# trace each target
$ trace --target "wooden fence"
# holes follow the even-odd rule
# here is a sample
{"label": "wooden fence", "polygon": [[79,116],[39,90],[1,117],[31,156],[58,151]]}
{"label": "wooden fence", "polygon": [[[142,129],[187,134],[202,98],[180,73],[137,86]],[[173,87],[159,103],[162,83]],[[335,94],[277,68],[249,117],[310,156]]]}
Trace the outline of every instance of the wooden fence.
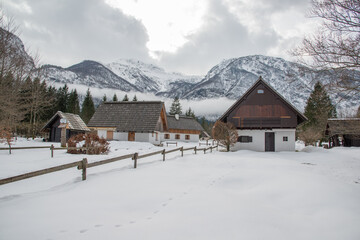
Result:
{"label": "wooden fence", "polygon": [[[215,147],[218,151],[218,146],[213,146],[206,148],[199,148],[195,147],[187,148],[179,147],[181,148],[171,149],[167,151],[165,149],[158,151],[144,154],[140,155],[136,152],[137,153],[130,154],[103,160],[91,163],[88,163],[87,158],[85,158],[81,161],[71,163],[62,165],[40,170],[19,175],[3,179],[0,179],[0,185],[7,184],[13,182],[22,180],[54,172],[60,171],[71,168],[76,167],[80,170],[82,170],[82,180],[86,180],[86,176],[87,168],[89,168],[110,163],[117,161],[128,159],[132,159],[134,162],[134,168],[137,168],[137,160],[159,154],[162,154],[163,156],[162,160],[165,161],[165,155],[173,152],[180,151],[182,157],[184,153],[183,152],[193,150],[196,155],[200,151],[204,151],[204,155],[208,151],[212,152]],[[44,146],[40,148],[45,148]]]}
{"label": "wooden fence", "polygon": [[9,154],[12,154],[12,150],[16,150],[33,149],[46,149],[46,148],[50,150],[51,157],[53,158],[54,156],[54,151],[57,150],[88,150],[93,148],[79,147],[54,147],[54,145],[49,146],[45,146],[25,147],[11,147],[11,144],[10,147],[0,148],[0,150],[9,150]]}

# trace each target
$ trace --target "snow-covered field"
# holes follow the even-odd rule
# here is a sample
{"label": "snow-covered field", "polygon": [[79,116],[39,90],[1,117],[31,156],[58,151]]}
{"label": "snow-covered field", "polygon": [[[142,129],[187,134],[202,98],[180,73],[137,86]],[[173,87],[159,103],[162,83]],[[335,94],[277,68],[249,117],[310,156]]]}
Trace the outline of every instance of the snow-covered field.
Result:
{"label": "snow-covered field", "polygon": [[[133,169],[132,160],[126,160],[88,169],[87,181],[81,181],[81,172],[75,168],[0,186],[0,239],[8,240],[15,239],[97,239],[244,239],[273,239],[356,240],[360,239],[360,148],[337,148],[329,150],[311,147],[303,148],[299,146],[300,152],[261,153],[249,151],[201,153],[186,152],[183,158],[178,152],[167,155],[167,160],[163,163],[161,155],[139,160],[137,169]],[[34,150],[14,150],[11,156],[7,151],[0,151],[0,179],[44,168],[81,160],[85,155],[70,155],[61,150],[55,152],[55,157],[51,158],[49,149],[38,149]],[[90,162],[135,152],[143,153],[156,151],[162,149],[147,143],[115,142],[111,143],[111,151],[108,155],[96,156],[86,156]],[[25,146],[50,145],[39,141],[27,141],[21,138],[14,146]]]}

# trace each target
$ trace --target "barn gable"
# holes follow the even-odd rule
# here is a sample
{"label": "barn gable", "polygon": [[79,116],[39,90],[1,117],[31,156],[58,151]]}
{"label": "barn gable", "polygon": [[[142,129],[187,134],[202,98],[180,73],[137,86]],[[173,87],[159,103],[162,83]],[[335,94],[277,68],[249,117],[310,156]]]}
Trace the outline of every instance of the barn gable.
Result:
{"label": "barn gable", "polygon": [[299,124],[306,121],[306,117],[301,113],[260,77],[256,83],[234,104],[224,113],[220,120],[224,122],[232,122],[237,129],[261,129],[284,128],[295,128]]}

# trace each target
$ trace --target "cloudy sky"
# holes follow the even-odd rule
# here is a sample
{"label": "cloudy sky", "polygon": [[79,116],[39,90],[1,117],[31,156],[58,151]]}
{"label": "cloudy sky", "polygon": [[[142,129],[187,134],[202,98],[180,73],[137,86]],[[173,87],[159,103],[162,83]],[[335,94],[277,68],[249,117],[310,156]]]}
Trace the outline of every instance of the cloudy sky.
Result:
{"label": "cloudy sky", "polygon": [[299,43],[304,36],[314,31],[315,21],[305,16],[310,5],[308,0],[163,0],[0,0],[2,7],[6,14],[13,17],[19,26],[21,39],[32,52],[36,52],[40,55],[41,63],[52,64],[67,67],[86,59],[109,63],[121,58],[130,58],[160,65],[168,71],[177,71],[187,74],[204,75],[212,67],[224,59],[249,55],[258,54],[281,57],[292,60],[287,51]]}

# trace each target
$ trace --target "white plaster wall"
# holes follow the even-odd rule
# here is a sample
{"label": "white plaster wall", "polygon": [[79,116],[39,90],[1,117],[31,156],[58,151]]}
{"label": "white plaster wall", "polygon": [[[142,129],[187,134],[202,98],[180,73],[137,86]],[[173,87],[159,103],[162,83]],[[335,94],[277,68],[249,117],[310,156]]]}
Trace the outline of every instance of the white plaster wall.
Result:
{"label": "white plaster wall", "polygon": [[128,139],[128,132],[114,132],[113,135],[113,139],[116,140],[123,141],[127,141]]}
{"label": "white plaster wall", "polygon": [[[252,136],[252,142],[248,143],[242,143],[238,142],[230,149],[235,150],[244,150],[261,151],[265,151],[265,132],[274,132],[275,138],[275,152],[282,151],[295,151],[295,129],[274,129],[270,130],[238,130],[238,136]],[[288,141],[284,143],[283,139],[284,135],[288,137]]]}
{"label": "white plaster wall", "polygon": [[[153,133],[149,133],[149,142],[153,144],[160,144],[161,140],[163,134],[161,132],[155,132]],[[158,138],[156,141],[156,133],[158,134]]]}
{"label": "white plaster wall", "polygon": [[[274,129],[275,135],[275,150],[276,152],[281,151],[295,151],[295,129]],[[284,143],[283,139],[284,135],[288,137],[288,141],[285,141]]]}
{"label": "white plaster wall", "polygon": [[151,142],[149,141],[150,139],[151,133],[137,133],[136,131],[135,136],[135,141],[140,142]]}
{"label": "white plaster wall", "polygon": [[107,131],[105,130],[97,130],[97,135],[101,138],[105,138],[106,140],[107,135]]}
{"label": "white plaster wall", "polygon": [[238,142],[230,149],[235,150],[244,150],[261,151],[265,151],[265,131],[263,130],[238,130],[238,136],[252,136],[252,142],[248,143],[242,143]]}

